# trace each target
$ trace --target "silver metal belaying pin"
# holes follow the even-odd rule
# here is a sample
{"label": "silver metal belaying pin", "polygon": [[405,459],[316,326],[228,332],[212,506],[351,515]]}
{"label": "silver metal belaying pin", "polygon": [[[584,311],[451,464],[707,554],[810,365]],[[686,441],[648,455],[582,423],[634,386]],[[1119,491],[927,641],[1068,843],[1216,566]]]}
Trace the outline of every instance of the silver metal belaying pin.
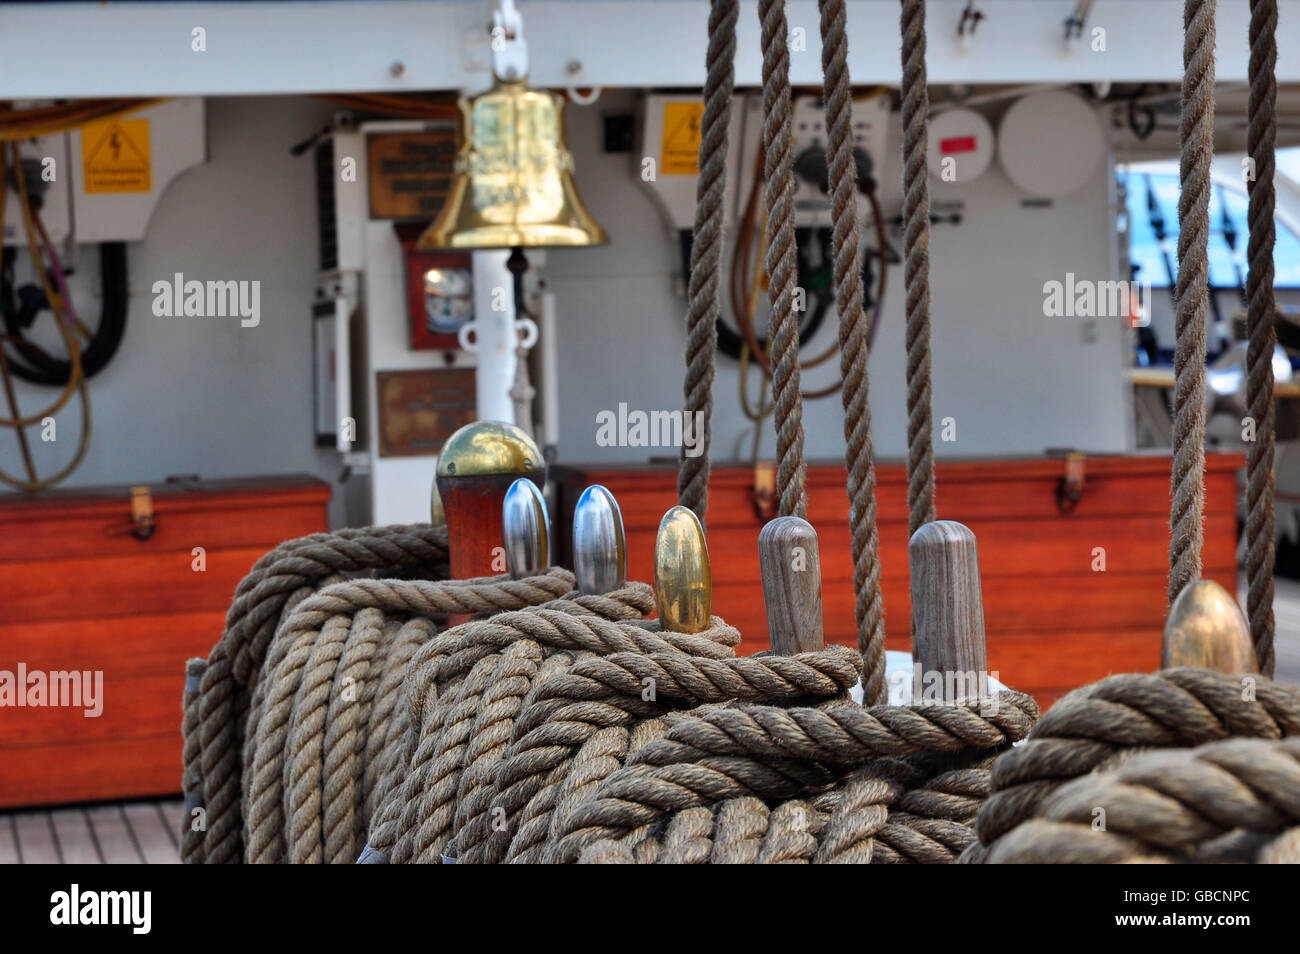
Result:
{"label": "silver metal belaying pin", "polygon": [[574,507],[572,547],[574,571],[579,591],[590,595],[607,593],[622,587],[626,581],[627,561],[625,533],[620,507],[611,492],[602,485],[597,484],[586,487]]}
{"label": "silver metal belaying pin", "polygon": [[503,537],[507,566],[510,576],[515,579],[536,575],[544,570],[550,563],[549,522],[547,507],[542,492],[530,478],[521,478],[514,481],[506,492],[502,506]]}

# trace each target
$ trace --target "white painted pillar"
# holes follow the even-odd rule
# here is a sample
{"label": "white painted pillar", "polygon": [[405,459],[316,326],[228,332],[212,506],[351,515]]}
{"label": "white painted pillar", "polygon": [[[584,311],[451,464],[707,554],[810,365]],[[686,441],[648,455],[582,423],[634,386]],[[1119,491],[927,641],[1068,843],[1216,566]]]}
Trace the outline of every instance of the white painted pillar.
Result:
{"label": "white painted pillar", "polygon": [[516,372],[518,337],[515,325],[515,306],[513,296],[513,278],[506,265],[510,251],[496,249],[472,252],[474,308],[474,349],[477,353],[476,387],[477,415],[479,419],[515,423],[514,407],[510,393]]}

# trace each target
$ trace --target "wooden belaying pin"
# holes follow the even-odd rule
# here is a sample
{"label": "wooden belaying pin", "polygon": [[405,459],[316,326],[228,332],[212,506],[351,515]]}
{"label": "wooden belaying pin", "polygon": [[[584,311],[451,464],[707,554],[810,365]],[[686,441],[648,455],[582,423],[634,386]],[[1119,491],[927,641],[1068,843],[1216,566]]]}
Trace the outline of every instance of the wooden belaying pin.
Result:
{"label": "wooden belaying pin", "polygon": [[579,497],[574,510],[572,546],[574,570],[579,591],[584,594],[604,594],[620,588],[626,581],[627,558],[624,526],[619,505],[610,491],[601,484],[588,486]]}
{"label": "wooden belaying pin", "polygon": [[954,521],[940,520],[921,525],[909,541],[910,587],[912,610],[912,653],[914,666],[920,666],[923,687],[942,686],[943,701],[952,702],[958,698],[980,696],[987,694],[987,661],[982,597],[976,539],[969,527]]}
{"label": "wooden belaying pin", "polygon": [[446,514],[452,579],[463,579],[493,575],[504,572],[502,509],[506,492],[516,479],[527,476],[541,487],[544,479],[543,457],[530,437],[514,425],[491,421],[477,421],[462,427],[447,439],[437,463],[437,488]]}
{"label": "wooden belaying pin", "polygon": [[822,600],[818,538],[815,530],[807,520],[793,516],[776,517],[764,525],[758,537],[759,558],[771,650],[780,655],[792,655],[802,652],[821,651],[824,647]]}
{"label": "wooden belaying pin", "polygon": [[502,506],[503,540],[508,572],[513,579],[520,579],[538,574],[550,565],[549,526],[548,510],[542,492],[530,478],[519,478],[514,481],[507,491]]}
{"label": "wooden belaying pin", "polygon": [[654,586],[658,614],[663,630],[684,633],[702,632],[709,625],[712,605],[712,584],[709,557],[702,524],[691,509],[678,505],[668,510],[661,522],[656,539]]}
{"label": "wooden belaying pin", "polygon": [[1186,586],[1179,594],[1170,608],[1163,635],[1161,657],[1161,668],[1188,666],[1201,667],[1232,675],[1258,673],[1258,664],[1248,625],[1236,602],[1225,588],[1212,580],[1196,580]]}

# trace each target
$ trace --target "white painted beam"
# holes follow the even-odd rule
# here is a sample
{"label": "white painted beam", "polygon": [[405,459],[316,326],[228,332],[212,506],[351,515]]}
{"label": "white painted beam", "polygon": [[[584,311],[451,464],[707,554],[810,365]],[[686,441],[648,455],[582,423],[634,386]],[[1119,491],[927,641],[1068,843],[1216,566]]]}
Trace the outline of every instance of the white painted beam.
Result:
{"label": "white painted beam", "polygon": [[[0,5],[0,98],[251,94],[332,91],[390,92],[481,87],[487,72],[489,4],[481,0],[341,2],[152,3],[72,3]],[[1181,0],[1096,0],[1088,25],[1106,30],[1106,52],[1092,52],[1088,36],[1066,45],[1063,26],[1075,0],[978,0],[986,16],[973,40],[959,41],[955,31],[965,0],[931,0],[929,7],[929,74],[932,84],[1112,81],[1177,81],[1181,76]],[[529,44],[533,85],[555,88],[577,86],[698,87],[703,81],[707,0],[518,0]],[[855,84],[898,84],[898,0],[849,0],[851,71]],[[1248,0],[1220,0],[1218,76],[1227,82],[1246,79]],[[816,0],[791,0],[787,9],[791,27],[804,30],[807,48],[792,57],[792,82],[813,85],[821,83]],[[1300,82],[1300,0],[1281,0],[1278,69],[1281,82]],[[738,85],[759,85],[761,60],[755,2],[744,2],[739,29]],[[194,50],[197,29],[203,30],[205,50]]]}

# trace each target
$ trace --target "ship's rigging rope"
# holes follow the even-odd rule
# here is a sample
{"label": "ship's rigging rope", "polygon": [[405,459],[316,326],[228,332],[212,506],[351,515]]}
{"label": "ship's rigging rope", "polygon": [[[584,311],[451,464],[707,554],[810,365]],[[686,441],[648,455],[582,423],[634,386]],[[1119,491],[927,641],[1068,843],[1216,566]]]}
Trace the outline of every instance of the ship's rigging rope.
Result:
{"label": "ship's rigging rope", "polygon": [[1274,510],[1274,383],[1272,362],[1276,343],[1274,287],[1276,99],[1277,0],[1251,0],[1247,151],[1254,173],[1248,180],[1248,271],[1246,281],[1248,305],[1247,394],[1248,413],[1255,426],[1254,440],[1247,449],[1247,612],[1260,672],[1271,677],[1274,671],[1274,562],[1275,533]]}

